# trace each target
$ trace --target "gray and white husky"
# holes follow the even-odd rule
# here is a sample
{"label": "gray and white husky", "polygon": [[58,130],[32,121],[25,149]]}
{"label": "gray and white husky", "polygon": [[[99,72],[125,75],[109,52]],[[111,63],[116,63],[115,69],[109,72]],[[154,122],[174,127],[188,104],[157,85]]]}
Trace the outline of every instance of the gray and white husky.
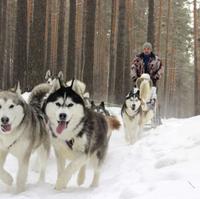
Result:
{"label": "gray and white husky", "polygon": [[60,70],[57,76],[55,76],[53,75],[50,70],[47,70],[46,74],[45,75],[45,82],[48,84],[53,85],[53,81],[58,78],[63,79],[64,77],[62,70],[61,72]]}
{"label": "gray and white husky", "polygon": [[[49,124],[52,135],[52,143],[55,150],[57,161],[57,176],[56,189],[59,190],[65,188],[70,179],[75,172],[79,170],[78,179],[78,183],[80,186],[84,181],[86,164],[90,162],[94,170],[94,177],[91,186],[97,186],[99,179],[101,166],[105,158],[108,145],[108,141],[112,130],[120,127],[119,121],[113,117],[105,117],[102,115],[86,108],[83,100],[72,88],[73,85],[66,87],[59,84],[58,88],[54,88],[50,94],[44,102],[43,108],[49,120]],[[71,160],[69,164],[65,167],[65,160]]]}
{"label": "gray and white husky", "polygon": [[108,110],[107,110],[105,106],[104,101],[100,101],[102,102],[98,105],[96,105],[94,101],[91,101],[91,109],[96,112],[103,114],[105,116],[110,116],[110,114]]}
{"label": "gray and white husky", "polygon": [[153,110],[148,108],[147,103],[151,95],[151,87],[150,78],[148,74],[144,74],[139,80],[137,83],[139,82],[138,87],[140,88],[133,88],[127,95],[121,110],[121,113],[124,125],[125,135],[125,139],[127,143],[131,144],[135,143],[138,139],[139,137],[139,133],[143,130],[144,124],[151,120],[152,119],[154,115],[154,111]]}
{"label": "gray and white husky", "polygon": [[41,163],[40,164],[41,168],[39,181],[43,181],[45,176],[46,161],[48,157],[50,146],[50,139],[49,135],[46,130],[46,126],[44,120],[45,115],[43,113],[40,107],[39,102],[43,97],[46,92],[38,92],[38,90],[33,90],[29,100],[29,104],[27,104],[21,96],[19,85],[15,92],[7,91],[1,91],[0,94],[0,178],[5,184],[10,185],[12,184],[13,180],[12,176],[5,170],[4,165],[6,157],[9,153],[15,156],[18,160],[18,169],[16,181],[16,191],[19,192],[24,191],[26,182],[29,164],[30,157],[32,152],[36,149],[40,150],[39,151]]}

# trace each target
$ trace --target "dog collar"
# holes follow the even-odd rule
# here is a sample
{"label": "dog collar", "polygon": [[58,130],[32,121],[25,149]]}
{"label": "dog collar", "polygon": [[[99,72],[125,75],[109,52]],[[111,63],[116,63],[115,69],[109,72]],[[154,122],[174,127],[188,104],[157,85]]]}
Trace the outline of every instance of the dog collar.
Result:
{"label": "dog collar", "polygon": [[15,139],[17,140],[15,140],[8,146],[7,147],[8,150],[14,146],[20,138],[22,136],[20,135]]}
{"label": "dog collar", "polygon": [[10,144],[7,148],[9,149],[14,145],[16,144],[17,140],[14,140],[14,142]]}

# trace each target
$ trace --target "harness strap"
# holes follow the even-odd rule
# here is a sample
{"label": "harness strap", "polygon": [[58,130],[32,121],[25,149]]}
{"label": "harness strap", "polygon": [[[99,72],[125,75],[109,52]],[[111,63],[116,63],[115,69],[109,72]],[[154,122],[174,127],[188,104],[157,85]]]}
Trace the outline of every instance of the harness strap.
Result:
{"label": "harness strap", "polygon": [[17,139],[15,140],[14,141],[14,142],[10,144],[7,148],[9,149],[16,144],[16,143],[18,139]]}
{"label": "harness strap", "polygon": [[74,139],[70,139],[72,140],[67,141],[69,140],[65,140],[65,142],[71,150],[72,150],[74,142]]}

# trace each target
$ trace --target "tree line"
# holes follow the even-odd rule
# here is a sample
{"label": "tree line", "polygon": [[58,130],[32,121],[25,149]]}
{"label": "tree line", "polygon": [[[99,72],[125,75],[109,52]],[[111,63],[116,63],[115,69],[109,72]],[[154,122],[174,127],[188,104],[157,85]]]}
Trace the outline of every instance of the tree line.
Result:
{"label": "tree line", "polygon": [[161,57],[164,67],[164,73],[158,87],[159,92],[158,97],[161,107],[162,115],[166,117],[184,117],[200,114],[200,96],[199,92],[200,86],[200,9],[198,0],[182,0],[176,1],[166,0],[58,0],[0,0],[0,7],[0,85],[3,90],[12,87],[19,80],[24,91],[30,91],[35,85],[44,81],[45,72],[49,69],[56,75],[59,71],[63,71],[65,80],[69,80],[74,77],[85,82],[92,98],[96,101],[105,101],[109,106],[121,105],[128,91],[132,88],[132,84],[130,76],[130,63],[134,56],[142,51],[142,45],[146,40],[152,43],[156,54]]}

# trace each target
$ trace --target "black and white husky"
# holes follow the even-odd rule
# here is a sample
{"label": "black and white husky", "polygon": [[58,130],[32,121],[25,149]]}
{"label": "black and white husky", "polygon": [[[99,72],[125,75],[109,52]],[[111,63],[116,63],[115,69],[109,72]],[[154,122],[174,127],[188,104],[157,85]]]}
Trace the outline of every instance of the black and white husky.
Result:
{"label": "black and white husky", "polygon": [[17,192],[20,192],[24,190],[27,177],[30,155],[31,157],[31,153],[37,149],[39,150],[40,160],[41,160],[40,165],[41,170],[40,175],[40,180],[44,180],[45,170],[50,147],[50,138],[48,133],[46,130],[46,126],[44,118],[45,116],[42,111],[40,107],[39,102],[45,95],[47,90],[43,92],[34,89],[31,95],[29,100],[29,104],[26,103],[21,96],[19,87],[15,92],[7,91],[1,91],[0,94],[0,178],[5,184],[10,185],[12,184],[13,180],[12,176],[4,169],[4,165],[8,152],[15,156],[18,160],[18,171],[17,175],[16,184]]}
{"label": "black and white husky", "polygon": [[[56,189],[59,190],[65,188],[70,179],[75,172],[79,170],[78,179],[78,184],[80,185],[84,182],[85,172],[85,167],[87,163],[91,163],[94,170],[94,177],[91,186],[97,186],[99,179],[101,166],[105,158],[108,145],[108,141],[112,130],[120,128],[120,123],[116,118],[110,117],[107,118],[100,114],[86,108],[83,99],[72,89],[72,85],[68,87],[59,84],[57,89],[55,85],[50,94],[44,102],[43,108],[49,120],[49,124],[52,135],[52,143],[55,150],[57,161],[57,176]],[[65,160],[71,160],[71,162],[65,167]]]}
{"label": "black and white husky", "polygon": [[153,110],[148,108],[147,103],[149,101],[151,94],[151,87],[150,78],[148,74],[144,74],[139,80],[137,83],[138,88],[133,88],[127,95],[121,110],[121,113],[124,125],[125,135],[125,139],[127,143],[131,144],[135,143],[138,139],[139,137],[139,133],[143,130],[144,124],[151,120],[152,119],[154,115],[154,111]]}

